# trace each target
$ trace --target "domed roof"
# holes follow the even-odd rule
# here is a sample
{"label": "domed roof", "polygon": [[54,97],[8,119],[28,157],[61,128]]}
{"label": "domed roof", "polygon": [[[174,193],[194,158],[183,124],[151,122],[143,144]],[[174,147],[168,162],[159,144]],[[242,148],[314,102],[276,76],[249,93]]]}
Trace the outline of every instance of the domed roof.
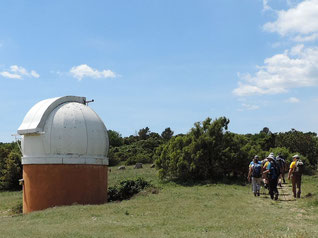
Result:
{"label": "domed roof", "polygon": [[32,107],[25,117],[21,125],[18,130],[19,135],[23,135],[22,144],[23,157],[22,160],[23,164],[102,164],[100,165],[108,164],[107,155],[109,146],[109,142],[106,128],[104,124],[97,114],[92,109],[86,105],[86,97],[65,96],[67,97],[53,98],[41,101]]}

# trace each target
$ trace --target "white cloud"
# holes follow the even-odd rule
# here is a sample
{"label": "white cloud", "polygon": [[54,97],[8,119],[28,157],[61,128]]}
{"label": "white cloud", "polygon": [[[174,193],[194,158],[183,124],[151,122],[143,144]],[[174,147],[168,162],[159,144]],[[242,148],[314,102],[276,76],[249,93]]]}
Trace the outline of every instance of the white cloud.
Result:
{"label": "white cloud", "polygon": [[290,97],[290,98],[285,101],[285,102],[290,103],[297,103],[301,101],[297,98],[295,97]]}
{"label": "white cloud", "polygon": [[[277,12],[278,17],[276,21],[267,23],[263,26],[266,31],[272,32],[276,32],[283,36],[292,36],[295,41],[303,42],[316,40],[318,37],[318,0],[306,0],[293,7],[287,10],[282,10]],[[267,5],[267,1],[263,0],[264,9]]]}
{"label": "white cloud", "polygon": [[17,74],[24,75],[28,75],[28,73],[26,69],[22,67],[20,67],[16,65],[12,65],[10,68],[11,71]]}
{"label": "white cloud", "polygon": [[75,66],[70,69],[70,72],[73,77],[79,79],[77,80],[81,80],[86,77],[87,78],[115,78],[117,75],[113,72],[110,70],[105,70],[99,71],[96,69],[94,69],[89,66],[85,64],[80,65],[76,66]]}
{"label": "white cloud", "polygon": [[258,107],[260,106],[256,105],[245,104],[243,102],[242,107],[246,110],[256,110],[260,108]]}
{"label": "white cloud", "polygon": [[293,88],[314,86],[318,85],[318,47],[306,48],[302,45],[297,45],[290,50],[286,50],[284,53],[275,55],[264,60],[264,65],[258,67],[258,71],[254,75],[248,74],[242,75],[244,76],[239,75],[240,81],[238,87],[232,91],[234,94],[240,96],[246,96],[256,94],[275,94],[288,92],[288,89]]}
{"label": "white cloud", "polygon": [[3,77],[13,79],[23,79],[23,77],[35,78],[39,78],[40,76],[36,71],[32,70],[29,72],[24,68],[20,66],[15,65],[11,65],[13,66],[10,66],[10,70],[6,71],[4,71],[0,72],[0,75]]}
{"label": "white cloud", "polygon": [[32,70],[31,69],[31,74],[30,72],[31,76],[33,76],[35,78],[39,78],[40,76],[36,71]]}
{"label": "white cloud", "polygon": [[263,0],[263,11],[273,10],[272,9],[269,5],[268,2],[268,0]]}
{"label": "white cloud", "polygon": [[304,45],[302,44],[301,44],[294,46],[292,49],[291,47],[290,54],[290,55],[295,56],[300,55],[298,54],[302,54],[301,53],[304,48]]}
{"label": "white cloud", "polygon": [[14,79],[22,79],[21,75],[16,74],[5,71],[4,72],[0,72],[0,74],[2,77]]}
{"label": "white cloud", "polygon": [[318,37],[318,33],[313,33],[313,34],[305,36],[299,35],[295,36],[293,39],[294,41],[299,42],[306,42],[315,41]]}

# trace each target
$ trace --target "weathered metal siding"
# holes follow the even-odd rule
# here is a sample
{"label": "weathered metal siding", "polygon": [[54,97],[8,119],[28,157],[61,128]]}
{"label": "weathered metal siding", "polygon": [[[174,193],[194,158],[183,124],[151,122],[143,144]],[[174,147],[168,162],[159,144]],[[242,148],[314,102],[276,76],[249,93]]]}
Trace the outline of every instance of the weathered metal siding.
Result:
{"label": "weathered metal siding", "polygon": [[52,207],[57,206],[77,204],[102,204],[107,202],[107,180],[108,166],[92,165],[66,165],[54,164],[33,165],[29,164],[24,166],[23,171],[24,184],[23,193],[23,212],[27,213]]}

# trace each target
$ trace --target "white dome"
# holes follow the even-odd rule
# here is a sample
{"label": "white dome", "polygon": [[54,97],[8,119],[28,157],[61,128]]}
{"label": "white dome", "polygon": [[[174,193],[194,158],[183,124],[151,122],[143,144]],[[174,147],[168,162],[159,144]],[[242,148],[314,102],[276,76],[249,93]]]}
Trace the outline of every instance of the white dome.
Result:
{"label": "white dome", "polygon": [[25,117],[23,122],[18,130],[19,134],[23,135],[22,142],[22,150],[23,154],[22,163],[25,164],[93,164],[108,165],[107,155],[109,146],[109,142],[106,128],[104,124],[97,114],[92,109],[86,105],[86,99],[82,97],[67,96],[65,97],[43,100],[32,107]]}

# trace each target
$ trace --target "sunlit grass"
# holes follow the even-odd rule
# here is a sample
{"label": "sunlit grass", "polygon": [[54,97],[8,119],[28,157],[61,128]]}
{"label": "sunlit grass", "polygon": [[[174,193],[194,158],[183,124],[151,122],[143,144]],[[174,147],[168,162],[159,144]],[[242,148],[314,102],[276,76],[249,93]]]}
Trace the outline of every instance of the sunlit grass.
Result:
{"label": "sunlit grass", "polygon": [[[266,196],[254,197],[249,186],[214,184],[182,186],[172,182],[168,183],[161,183],[157,178],[155,170],[147,166],[142,169],[134,169],[130,167],[123,171],[114,167],[109,175],[109,184],[113,185],[124,179],[130,178],[143,177],[160,188],[160,192],[156,194],[144,192],[126,201],[109,203],[102,205],[92,205],[84,206],[78,205],[53,208],[25,215],[10,217],[0,217],[0,237],[318,237],[318,208],[310,205],[310,201],[316,199],[318,177],[304,177],[303,196],[310,192],[313,196],[295,201],[272,201]],[[1,211],[8,209],[23,197],[21,192],[0,193],[0,207]]]}

